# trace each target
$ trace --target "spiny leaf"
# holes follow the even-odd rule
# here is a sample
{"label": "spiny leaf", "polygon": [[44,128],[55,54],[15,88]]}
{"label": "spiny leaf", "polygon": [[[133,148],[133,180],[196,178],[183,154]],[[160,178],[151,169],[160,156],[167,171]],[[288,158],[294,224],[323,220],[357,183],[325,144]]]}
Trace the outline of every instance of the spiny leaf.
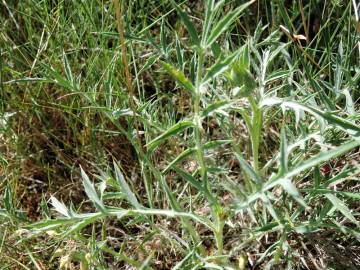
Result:
{"label": "spiny leaf", "polygon": [[247,97],[251,95],[256,87],[257,84],[253,76],[250,72],[250,58],[249,53],[248,46],[244,46],[240,57],[239,60],[232,64],[232,69],[231,69],[229,77],[232,82],[235,86],[239,87],[239,94]]}
{"label": "spiny leaf", "polygon": [[327,121],[331,124],[337,127],[342,129],[349,134],[355,137],[360,138],[360,127],[350,121],[343,118],[337,116],[330,112],[325,112],[311,106],[303,104],[293,101],[285,101],[279,98],[266,98],[260,103],[260,107],[267,106],[272,106],[280,104],[285,107],[296,109],[301,109],[321,118]]}
{"label": "spiny leaf", "polygon": [[344,154],[360,145],[360,140],[353,140],[336,148],[325,152],[321,152],[321,153],[311,158],[300,164],[294,168],[290,169],[285,175],[280,178],[269,182],[264,186],[264,189],[267,190],[273,187],[278,184],[281,180],[283,178],[291,179],[293,177],[308,169],[310,169],[325,162]]}
{"label": "spiny leaf", "polygon": [[128,202],[137,209],[143,208],[143,207],[138,201],[136,197],[131,190],[129,186],[126,182],[124,177],[120,169],[116,163],[117,162],[113,161],[113,165],[114,165],[116,179],[121,188],[121,190]]}
{"label": "spiny leaf", "polygon": [[50,196],[52,197],[50,198],[52,206],[54,207],[56,211],[65,216],[69,218],[71,217],[70,213],[66,206],[56,198],[54,196]]}
{"label": "spiny leaf", "polygon": [[57,219],[50,219],[44,220],[28,225],[26,228],[37,231],[45,231],[52,230],[61,226],[67,225],[72,223],[75,221],[72,219],[67,219],[69,218],[63,219],[59,219],[61,218]]}
{"label": "spiny leaf", "polygon": [[[286,179],[290,179],[295,176],[299,175],[303,171],[310,169],[327,161],[337,157],[359,146],[360,144],[360,140],[353,140],[335,149],[327,151],[328,152],[323,152],[308,160],[304,162],[298,166],[288,171],[285,175],[272,179],[264,184],[262,188],[262,192],[269,190],[279,184]],[[255,193],[248,195],[246,201],[242,204],[238,205],[239,209],[246,207],[261,197],[261,192],[255,192]]]}
{"label": "spiny leaf", "polygon": [[197,181],[192,175],[176,167],[173,167],[174,171],[188,182],[194,187],[203,193],[203,194],[210,203],[214,205],[218,205],[218,201],[217,200],[209,190],[203,186],[201,182]]}
{"label": "spiny leaf", "polygon": [[265,206],[273,218],[277,221],[279,221],[279,218],[270,200],[266,195],[267,194],[261,193],[260,196],[261,200],[264,202]]}
{"label": "spiny leaf", "polygon": [[89,178],[81,166],[80,166],[82,178],[83,180],[83,185],[85,189],[85,191],[88,197],[94,204],[99,210],[105,213],[106,211],[106,209],[99,197],[93,185],[90,181]]}
{"label": "spiny leaf", "polygon": [[240,166],[245,173],[249,176],[251,180],[255,182],[257,184],[261,184],[262,182],[262,181],[251,166],[248,164],[239,152],[235,152],[235,156],[236,156],[240,164]]}
{"label": "spiny leaf", "polygon": [[64,238],[72,234],[79,232],[88,225],[95,222],[97,220],[103,216],[102,214],[98,214],[88,218],[85,218],[79,221],[73,225],[67,230],[62,233],[61,236]]}
{"label": "spiny leaf", "polygon": [[306,203],[305,202],[299,192],[296,187],[289,179],[283,178],[279,183],[286,191],[290,195],[301,205],[305,207],[307,207]]}
{"label": "spiny leaf", "polygon": [[196,153],[196,149],[194,148],[189,148],[185,150],[180,154],[171,162],[169,164],[162,172],[163,174],[170,170],[174,165],[190,156]]}
{"label": "spiny leaf", "polygon": [[347,120],[337,116],[330,112],[324,112],[316,108],[310,106],[304,105],[294,102],[287,101],[282,104],[289,107],[294,106],[298,106],[304,110],[307,111],[311,112],[320,116],[326,120],[330,123],[336,126],[341,128],[345,131],[351,135],[358,137],[360,137],[360,127]]}
{"label": "spiny leaf", "polygon": [[358,226],[360,225],[358,221],[356,219],[351,213],[350,209],[344,204],[344,202],[339,199],[334,195],[329,193],[323,195],[334,205],[334,207],[338,210],[346,217],[351,221]]}

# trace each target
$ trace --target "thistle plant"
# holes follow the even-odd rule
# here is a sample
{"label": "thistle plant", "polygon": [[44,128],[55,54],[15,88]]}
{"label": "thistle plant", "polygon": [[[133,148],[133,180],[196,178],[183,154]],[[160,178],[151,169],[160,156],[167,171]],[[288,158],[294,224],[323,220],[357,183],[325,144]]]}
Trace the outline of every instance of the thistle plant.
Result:
{"label": "thistle plant", "polygon": [[[0,216],[16,224],[25,223],[27,236],[20,240],[26,244],[46,232],[54,243],[64,246],[53,251],[52,258],[60,258],[59,267],[70,268],[72,263],[78,263],[82,269],[107,269],[106,255],[115,261],[140,269],[157,269],[156,262],[174,249],[177,256],[171,267],[175,269],[215,269],[280,268],[293,269],[304,261],[296,250],[307,247],[304,242],[321,231],[332,230],[353,239],[359,236],[358,214],[347,203],[359,198],[358,193],[336,188],[356,181],[360,169],[353,156],[360,145],[360,131],[357,101],[353,98],[359,78],[358,72],[349,71],[353,66],[350,49],[346,50],[342,41],[335,45],[335,36],[329,46],[337,46],[336,57],[325,53],[319,55],[321,43],[303,45],[296,39],[294,22],[297,17],[290,17],[282,1],[273,1],[271,7],[281,19],[282,25],[263,25],[260,20],[252,33],[241,39],[237,32],[244,28],[240,20],[256,5],[254,0],[244,3],[209,0],[203,0],[204,12],[196,20],[182,3],[162,1],[162,8],[170,8],[148,25],[144,22],[135,24],[145,11],[124,10],[124,3],[114,2],[118,34],[102,30],[93,34],[119,39],[121,47],[105,56],[107,65],[94,86],[89,86],[72,67],[66,52],[62,51],[61,72],[51,65],[41,64],[46,76],[6,80],[5,85],[50,83],[69,92],[58,99],[74,96],[83,117],[84,137],[80,141],[79,152],[85,151],[86,141],[94,141],[94,133],[105,131],[125,138],[131,145],[137,166],[131,174],[121,161],[114,158],[111,167],[107,164],[109,156],[95,166],[98,172],[91,174],[88,165],[74,169],[80,173],[87,201],[77,205],[63,203],[55,194],[48,200],[57,214],[49,210],[45,197],[40,204],[44,215],[38,222],[31,222],[14,205],[16,195],[11,185],[7,186]],[[154,93],[148,94],[141,79],[145,73],[154,83]],[[348,44],[355,45],[359,38],[349,32],[344,35]],[[37,269],[42,269],[30,250],[28,256]],[[252,259],[250,250],[257,245],[259,255]],[[175,27],[170,23],[169,14],[177,14]],[[167,84],[159,84],[159,75],[165,76]],[[72,104],[65,108],[69,115],[74,114]],[[92,126],[91,120],[107,123]],[[120,232],[121,237],[113,237],[111,231]],[[78,245],[78,249],[69,247],[72,241]],[[157,24],[160,31],[150,31]],[[172,101],[187,105],[177,107]],[[301,17],[304,10],[300,8],[297,15]],[[97,25],[90,16],[89,23]],[[91,12],[84,6],[84,14]],[[166,91],[168,85],[175,89]]]}

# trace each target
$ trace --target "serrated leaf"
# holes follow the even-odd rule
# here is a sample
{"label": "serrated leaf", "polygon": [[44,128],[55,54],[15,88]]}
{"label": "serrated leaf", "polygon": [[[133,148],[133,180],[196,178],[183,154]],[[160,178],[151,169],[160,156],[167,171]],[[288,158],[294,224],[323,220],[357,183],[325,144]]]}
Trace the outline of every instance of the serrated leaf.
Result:
{"label": "serrated leaf", "polygon": [[218,1],[215,6],[215,0],[206,0],[205,11],[205,18],[203,26],[202,41],[201,39],[202,44],[204,43],[207,38],[209,32],[211,28],[212,22],[214,17],[214,13],[215,13],[217,8],[221,6],[224,2],[224,0]]}
{"label": "serrated leaf", "polygon": [[173,168],[176,173],[188,182],[194,187],[198,190],[204,192],[205,190],[201,183],[197,180],[190,174],[180,169],[180,168],[175,167]]}
{"label": "serrated leaf", "polygon": [[243,51],[239,60],[232,65],[232,69],[231,69],[229,77],[232,82],[235,86],[239,87],[239,91],[238,94],[239,94],[246,97],[251,95],[256,87],[257,83],[253,76],[250,72],[249,68],[250,64],[249,52],[248,51],[248,46],[245,46]]}
{"label": "serrated leaf", "polygon": [[343,215],[351,221],[358,226],[360,225],[358,221],[356,219],[351,213],[350,209],[346,206],[344,202],[339,199],[334,195],[329,193],[323,195],[333,204],[336,209],[340,211]]}
{"label": "serrated leaf", "polygon": [[194,148],[189,148],[185,150],[180,154],[171,162],[169,164],[162,172],[163,174],[170,170],[173,166],[179,162],[180,162],[190,156],[196,153],[196,149]]}
{"label": "serrated leaf", "polygon": [[124,177],[120,169],[114,160],[113,164],[114,166],[116,179],[118,183],[120,186],[122,192],[125,196],[126,200],[134,207],[137,209],[143,208],[143,207],[138,201],[136,197],[132,191],[131,190],[129,186],[126,182]]}
{"label": "serrated leaf", "polygon": [[275,50],[271,51],[271,52],[268,57],[268,63],[270,63],[277,57],[279,53],[283,51],[287,46],[289,46],[290,43],[286,43],[279,45]]}
{"label": "serrated leaf", "polygon": [[352,116],[356,114],[354,102],[352,97],[349,91],[349,89],[345,88],[347,89],[344,89],[342,93],[345,95],[346,101],[346,110],[349,115]]}
{"label": "serrated leaf", "polygon": [[360,145],[360,141],[356,140],[353,140],[334,149],[324,152],[322,152],[312,158],[311,158],[300,164],[294,168],[290,169],[285,175],[279,178],[266,183],[263,190],[267,190],[273,187],[279,183],[283,178],[288,179],[290,179],[295,176],[306,170],[310,169],[325,162],[344,154]]}
{"label": "serrated leaf", "polygon": [[[267,182],[263,185],[262,190],[264,192],[271,189],[277,185],[280,184],[283,179],[290,179],[295,176],[306,170],[310,169],[314,167],[339,156],[359,146],[360,145],[360,141],[354,140],[340,146],[335,149],[320,153],[314,157],[307,160],[296,167],[289,170],[286,174],[281,177],[277,177]],[[240,209],[246,207],[261,197],[261,192],[255,192],[255,193],[248,195],[245,203],[237,205]]]}
{"label": "serrated leaf", "polygon": [[320,117],[328,122],[333,125],[343,130],[349,134],[357,138],[360,138],[360,127],[350,121],[343,118],[337,116],[333,113],[329,112],[325,112],[311,106],[303,104],[293,101],[284,101],[279,98],[267,98],[260,102],[260,107],[267,106],[272,106],[280,104],[282,106],[294,109],[300,109],[308,112],[312,114],[316,117]]}
{"label": "serrated leaf", "polygon": [[270,200],[264,193],[260,193],[260,197],[262,201],[263,201],[265,206],[273,218],[277,221],[279,220],[278,216]]}
{"label": "serrated leaf", "polygon": [[73,223],[75,221],[72,219],[68,219],[68,218],[66,219],[52,219],[44,220],[28,225],[26,228],[38,231],[43,231],[52,230],[61,226]]}
{"label": "serrated leaf", "polygon": [[82,180],[83,178],[83,185],[85,189],[85,191],[88,197],[100,211],[105,212],[106,212],[106,209],[99,197],[97,193],[93,184],[91,183],[89,178],[80,165]]}
{"label": "serrated leaf", "polygon": [[293,197],[298,203],[306,208],[307,206],[305,202],[299,192],[296,187],[289,179],[283,178],[279,184],[285,189],[287,193]]}
{"label": "serrated leaf", "polygon": [[336,96],[337,99],[340,94],[340,86],[342,81],[343,69],[343,44],[341,39],[340,42],[338,46],[338,53],[336,54],[335,69],[334,87],[333,91],[335,92]]}
{"label": "serrated leaf", "polygon": [[236,156],[239,162],[240,166],[245,173],[249,176],[251,180],[255,182],[257,184],[261,184],[262,182],[262,181],[251,166],[247,163],[240,153],[236,152],[235,151],[235,156]]}
{"label": "serrated leaf", "polygon": [[52,205],[55,209],[56,211],[65,216],[69,218],[71,218],[69,211],[65,205],[56,198],[53,196],[51,196],[50,200]]}
{"label": "serrated leaf", "polygon": [[360,137],[360,127],[347,120],[337,116],[330,112],[324,112],[320,110],[310,106],[304,105],[294,102],[287,101],[287,102],[282,103],[286,106],[297,106],[304,110],[320,116],[331,124],[335,125],[335,126],[340,128],[347,132],[347,133],[356,137]]}
{"label": "serrated leaf", "polygon": [[[158,175],[162,187],[165,192],[170,203],[172,209],[177,213],[181,212],[182,211],[182,207],[178,201],[177,200],[173,193],[170,189],[163,175]],[[196,243],[199,243],[200,241],[199,235],[190,222],[188,217],[181,217],[181,220],[183,225],[187,230],[191,236],[192,240]]]}
{"label": "serrated leaf", "polygon": [[268,76],[267,77],[265,81],[265,84],[267,84],[273,81],[275,81],[286,77],[289,76],[290,71],[286,70],[278,70],[272,73]]}

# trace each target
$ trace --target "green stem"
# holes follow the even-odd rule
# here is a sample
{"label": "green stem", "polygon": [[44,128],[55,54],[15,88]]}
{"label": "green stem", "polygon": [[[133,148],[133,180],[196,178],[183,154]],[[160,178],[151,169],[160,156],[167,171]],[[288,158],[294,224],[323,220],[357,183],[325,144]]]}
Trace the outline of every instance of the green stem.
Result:
{"label": "green stem", "polygon": [[[204,57],[204,53],[202,48],[198,48],[198,58],[196,78],[195,86],[194,109],[194,120],[195,124],[194,131],[197,154],[200,169],[199,169],[202,180],[204,187],[207,191],[211,192],[207,176],[207,170],[204,158],[204,153],[202,141],[202,133],[201,135],[202,126],[200,114],[201,109],[200,105],[201,99],[201,84],[203,65]],[[223,250],[223,230],[224,222],[221,217],[222,212],[219,205],[212,205],[211,208],[212,215],[215,221],[214,221],[216,229],[213,231],[217,247],[217,254],[222,256]]]}
{"label": "green stem", "polygon": [[259,147],[261,135],[261,131],[263,119],[263,114],[262,110],[258,107],[255,100],[251,97],[249,97],[249,99],[252,109],[252,130],[250,130],[252,148],[253,164],[255,172],[259,175],[260,172],[259,167]]}
{"label": "green stem", "polygon": [[[210,188],[208,183],[207,174],[207,169],[205,164],[203,147],[202,142],[202,136],[201,134],[202,126],[200,114],[201,109],[200,105],[201,99],[201,81],[203,65],[204,56],[202,48],[198,48],[198,58],[196,78],[195,86],[194,109],[194,129],[195,141],[197,152],[197,156],[199,164],[200,169],[199,169],[202,181],[204,188],[210,192]],[[219,256],[223,253],[222,233],[222,229],[218,228],[213,231],[216,242]],[[211,208],[213,218],[218,222],[215,223],[219,224],[220,219],[219,214],[217,207],[213,206]]]}
{"label": "green stem", "polygon": [[200,174],[205,188],[209,189],[207,181],[207,171],[204,159],[202,143],[202,138],[201,133],[202,127],[200,115],[200,111],[201,91],[200,89],[201,85],[201,80],[203,65],[203,49],[199,48],[198,53],[198,59],[196,79],[195,88],[194,111],[194,119],[195,125],[194,129],[195,135],[195,140],[198,160],[200,168]]}
{"label": "green stem", "polygon": [[223,255],[223,234],[224,222],[219,215],[218,219],[217,230],[218,231],[214,232],[217,248],[217,255],[219,256]]}

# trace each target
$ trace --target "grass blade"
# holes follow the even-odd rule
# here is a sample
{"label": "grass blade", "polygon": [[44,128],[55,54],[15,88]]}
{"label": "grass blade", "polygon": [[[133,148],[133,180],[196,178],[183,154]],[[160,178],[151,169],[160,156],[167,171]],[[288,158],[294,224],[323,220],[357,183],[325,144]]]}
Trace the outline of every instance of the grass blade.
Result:
{"label": "grass blade", "polygon": [[72,84],[74,83],[72,72],[67,58],[65,53],[63,50],[63,64],[65,73],[68,81]]}
{"label": "grass blade", "polygon": [[281,132],[280,152],[280,174],[285,174],[288,170],[288,158],[287,143],[284,127]]}
{"label": "grass blade", "polygon": [[193,122],[191,121],[183,121],[176,124],[171,127],[166,131],[162,134],[150,142],[146,145],[150,153],[156,149],[161,143],[170,137],[177,134],[183,130],[192,126],[193,126]]}
{"label": "grass blade", "polygon": [[[165,173],[174,166],[174,165],[192,155],[196,153],[196,149],[194,148],[189,148],[185,150],[174,159],[163,171],[163,173]],[[204,149],[210,149],[226,144],[232,142],[229,140],[217,140],[208,142],[204,145]]]}
{"label": "grass blade", "polygon": [[181,18],[189,34],[194,45],[198,46],[199,48],[200,44],[200,40],[198,36],[197,32],[194,25],[190,20],[190,19],[186,13],[182,11],[180,7],[172,0],[173,1],[171,1],[177,12]]}

